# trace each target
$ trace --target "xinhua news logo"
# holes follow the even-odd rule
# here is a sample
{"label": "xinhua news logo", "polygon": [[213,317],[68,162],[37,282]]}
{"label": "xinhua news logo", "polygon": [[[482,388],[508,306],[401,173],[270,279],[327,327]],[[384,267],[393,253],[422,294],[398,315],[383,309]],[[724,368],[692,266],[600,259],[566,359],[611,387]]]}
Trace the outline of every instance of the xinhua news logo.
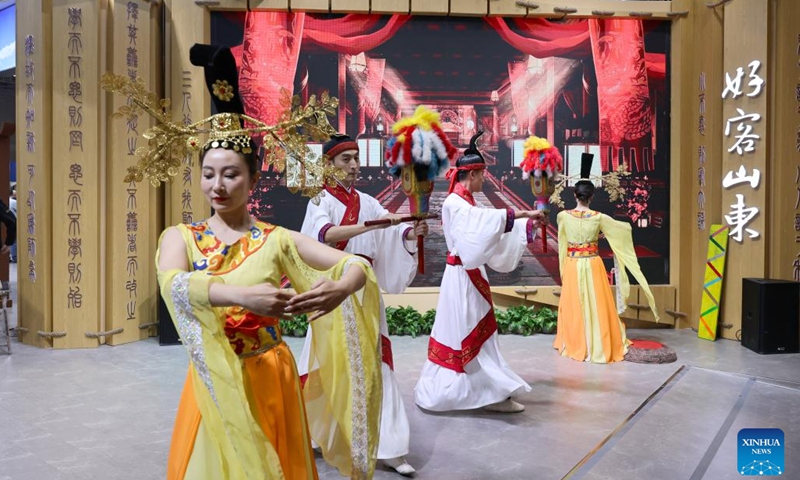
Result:
{"label": "xinhua news logo", "polygon": [[768,476],[780,476],[784,474],[784,432],[780,429],[741,429],[738,434],[738,470],[741,475]]}

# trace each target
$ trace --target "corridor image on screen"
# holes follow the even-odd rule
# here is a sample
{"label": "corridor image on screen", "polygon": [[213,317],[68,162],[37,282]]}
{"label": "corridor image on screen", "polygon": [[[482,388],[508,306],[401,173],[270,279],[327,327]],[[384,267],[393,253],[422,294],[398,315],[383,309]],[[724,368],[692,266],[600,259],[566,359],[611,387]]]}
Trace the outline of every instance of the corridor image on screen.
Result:
{"label": "corridor image on screen", "polygon": [[[389,212],[408,213],[409,203],[400,183],[383,165],[384,149],[394,123],[421,104],[439,113],[443,130],[454,145],[462,151],[476,132],[484,131],[479,144],[488,165],[482,193],[475,198],[487,207],[531,209],[535,201],[529,181],[522,179],[523,142],[532,134],[547,139],[561,151],[566,175],[578,175],[582,153],[594,153],[593,175],[602,175],[624,164],[632,174],[624,179],[625,198],[613,204],[600,188],[591,208],[631,224],[639,262],[650,284],[669,283],[669,22],[628,19],[573,19],[562,21],[519,18],[430,17],[399,15],[339,15],[274,12],[213,12],[212,17],[212,44],[231,46],[240,69],[240,84],[247,113],[271,124],[280,114],[283,88],[305,100],[326,91],[340,100],[339,112],[329,120],[337,130],[358,139],[361,167],[356,188],[377,198]],[[530,245],[517,269],[509,273],[488,272],[491,285],[559,285],[557,207],[551,208],[545,254],[539,237]],[[309,200],[288,191],[281,175],[265,167],[252,201],[252,213],[264,221],[299,230]],[[425,243],[426,270],[411,286],[439,286],[445,265],[446,247],[439,220],[429,220],[431,233]],[[447,180],[438,178],[431,201],[431,213],[438,214],[447,192]],[[614,262],[609,245],[601,240],[600,253],[610,273]],[[561,194],[568,210],[576,205],[569,185]],[[321,153],[321,145],[311,145],[312,149]]]}

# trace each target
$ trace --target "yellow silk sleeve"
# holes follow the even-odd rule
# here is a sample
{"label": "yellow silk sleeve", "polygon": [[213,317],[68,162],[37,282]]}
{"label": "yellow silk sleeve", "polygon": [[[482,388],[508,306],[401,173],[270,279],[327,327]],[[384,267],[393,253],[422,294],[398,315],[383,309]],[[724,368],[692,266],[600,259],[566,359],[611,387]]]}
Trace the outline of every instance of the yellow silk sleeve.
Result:
{"label": "yellow silk sleeve", "polygon": [[632,239],[632,230],[630,224],[614,220],[605,214],[601,214],[600,225],[601,230],[605,235],[613,252],[617,277],[618,299],[621,299],[621,305],[617,305],[620,313],[625,310],[630,291],[630,282],[626,270],[630,272],[639,283],[641,289],[645,294],[657,323],[660,319],[655,301],[646,279],[643,274],[638,263]]}
{"label": "yellow silk sleeve", "polygon": [[299,292],[307,291],[314,282],[322,277],[338,281],[348,268],[361,268],[368,279],[362,290],[351,295],[335,310],[311,323],[314,336],[308,364],[320,366],[311,370],[304,386],[304,394],[310,434],[319,445],[326,461],[337,468],[342,475],[354,479],[372,479],[377,458],[382,397],[380,342],[380,292],[373,269],[361,258],[351,255],[342,260],[328,271],[316,271],[304,262],[287,232],[283,231],[280,238],[285,250],[284,267],[293,287]]}
{"label": "yellow silk sleeve", "polygon": [[566,211],[562,211],[557,214],[558,235],[559,273],[563,277],[564,260],[566,259],[568,244],[567,225],[566,225],[569,215]]}
{"label": "yellow silk sleeve", "polygon": [[[210,434],[226,475],[222,480],[276,480],[284,478],[277,453],[266,437],[250,410],[244,384],[241,362],[229,345],[224,329],[224,321],[220,312],[210,305],[209,288],[212,282],[223,282],[222,278],[209,276],[203,272],[189,272],[173,269],[166,271],[158,270],[158,280],[163,298],[190,358],[195,397],[202,416],[204,426]],[[189,232],[182,228],[185,242]]]}

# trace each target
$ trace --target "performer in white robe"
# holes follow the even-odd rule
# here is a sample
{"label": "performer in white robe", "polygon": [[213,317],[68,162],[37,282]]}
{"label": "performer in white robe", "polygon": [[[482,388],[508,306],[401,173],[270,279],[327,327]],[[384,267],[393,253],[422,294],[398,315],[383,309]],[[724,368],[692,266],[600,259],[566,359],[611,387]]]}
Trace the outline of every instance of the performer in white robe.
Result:
{"label": "performer in white robe", "polygon": [[[357,190],[353,186],[360,170],[358,144],[346,135],[337,135],[323,146],[323,151],[337,168],[341,168],[348,176],[334,188],[327,188],[318,205],[309,202],[301,232],[344,251],[362,256],[371,262],[382,291],[394,294],[402,293],[412,281],[417,270],[416,245],[417,235],[427,236],[428,230],[427,224],[423,220],[414,224],[398,224],[401,216],[389,213],[375,198]],[[404,404],[393,370],[392,352],[384,306],[381,300],[381,336],[383,387],[383,398],[378,458],[404,476],[414,473],[414,469],[403,457],[409,453],[410,428]],[[309,372],[308,357],[312,340],[312,330],[309,328],[298,368],[301,378]],[[391,219],[394,225],[364,227],[364,222],[386,218]]]}
{"label": "performer in white robe", "polygon": [[465,410],[484,407],[489,410],[509,413],[524,411],[524,406],[512,400],[512,396],[531,391],[530,386],[511,370],[499,351],[497,327],[490,289],[484,265],[500,272],[510,272],[517,267],[527,244],[532,242],[543,216],[542,212],[487,208],[475,202],[472,194],[482,190],[485,162],[475,144],[478,134],[472,140],[464,155],[447,174],[451,178],[450,193],[442,206],[442,224],[448,250],[447,265],[442,279],[436,317],[429,342],[428,356],[415,389],[416,405],[431,411]]}

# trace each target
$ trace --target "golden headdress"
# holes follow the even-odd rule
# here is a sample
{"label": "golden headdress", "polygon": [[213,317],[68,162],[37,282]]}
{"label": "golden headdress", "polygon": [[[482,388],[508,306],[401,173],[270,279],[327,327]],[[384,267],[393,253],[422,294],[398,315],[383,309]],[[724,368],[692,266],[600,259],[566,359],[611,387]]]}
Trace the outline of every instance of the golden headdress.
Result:
{"label": "golden headdress", "polygon": [[[147,90],[142,79],[131,80],[128,76],[105,73],[100,84],[105,90],[124,95],[129,99],[128,104],[119,108],[112,116],[130,118],[144,112],[155,118],[156,124],[146,130],[142,136],[148,140],[148,146],[137,148],[138,164],[128,169],[124,182],[139,182],[146,178],[156,187],[163,182],[170,182],[179,172],[181,164],[188,155],[194,155],[202,149],[223,148],[250,155],[255,147],[252,135],[262,135],[264,154],[263,161],[271,165],[276,172],[287,172],[287,186],[294,192],[300,191],[304,196],[315,197],[324,189],[325,184],[333,185],[340,172],[320,158],[315,158],[306,144],[310,141],[325,141],[335,132],[326,116],[335,114],[339,101],[325,92],[318,98],[312,94],[305,106],[301,105],[299,97],[290,95],[287,90],[282,91],[282,104],[286,109],[273,126],[245,114],[238,87],[238,74],[234,58],[229,48],[196,44],[191,48],[190,57],[193,64],[204,67],[206,82],[218,113],[195,123],[181,124],[172,121],[169,99],[159,100],[157,96]],[[205,142],[200,142],[203,134],[209,135]]]}
{"label": "golden headdress", "polygon": [[576,175],[567,176],[561,173],[557,174],[554,182],[555,186],[550,198],[549,202],[562,208],[566,205],[560,195],[570,180],[600,181],[602,185],[600,188],[604,189],[609,195],[609,201],[614,202],[622,200],[625,195],[625,190],[621,185],[620,179],[630,175],[625,162],[620,163],[618,169],[599,176],[591,174],[591,166],[595,155],[585,152],[582,156],[581,171],[580,176]]}

